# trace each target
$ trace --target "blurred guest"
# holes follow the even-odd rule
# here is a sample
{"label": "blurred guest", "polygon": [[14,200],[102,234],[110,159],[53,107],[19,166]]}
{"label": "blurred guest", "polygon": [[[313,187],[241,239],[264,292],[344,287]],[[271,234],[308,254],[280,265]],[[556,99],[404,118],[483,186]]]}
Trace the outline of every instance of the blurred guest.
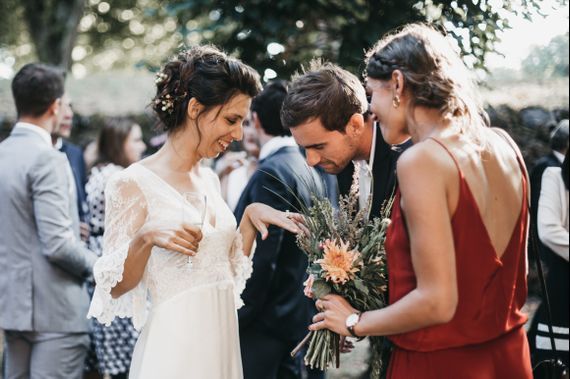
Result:
{"label": "blurred guest", "polygon": [[[101,257],[105,219],[105,188],[109,178],[113,175],[139,160],[146,149],[140,126],[128,119],[115,118],[106,122],[101,130],[98,141],[98,156],[86,186],[87,202],[89,210],[89,216],[90,236],[88,242],[89,249]],[[100,377],[96,374],[109,375],[114,379],[127,377],[133,350],[139,334],[134,328],[130,318],[115,318],[108,328],[95,319],[91,319],[92,328],[91,333],[91,348],[88,356],[86,369],[89,373],[89,378]],[[91,296],[94,290],[94,283],[90,282],[88,288]]]}
{"label": "blurred guest", "polygon": [[68,95],[62,98],[61,117],[60,115],[61,123],[51,136],[53,144],[57,150],[65,153],[71,166],[74,182],[76,202],[79,215],[82,239],[87,240],[89,232],[86,226],[86,221],[88,217],[87,210],[85,189],[85,185],[87,181],[87,172],[82,149],[78,146],[68,141],[71,134],[74,113],[73,113],[71,100]]}
{"label": "blurred guest", "polygon": [[[538,206],[537,222],[538,234],[541,241],[546,247],[546,261],[550,263],[548,271],[547,286],[551,309],[556,349],[560,352],[559,356],[565,364],[569,364],[569,261],[569,180],[568,151],[561,167],[549,167],[544,171]],[[531,352],[533,361],[536,364],[542,360],[555,358],[552,352],[552,346],[548,331],[548,318],[544,301],[537,311],[529,336],[531,344],[534,348]]]}
{"label": "blurred guest", "polygon": [[[257,168],[260,150],[258,132],[254,125],[251,111],[248,117],[244,122],[243,133],[243,144],[244,152],[235,159],[228,159],[228,161],[233,161],[230,165],[229,172],[220,177],[223,195],[230,208],[234,211],[244,189]],[[224,159],[230,152],[221,159]]]}
{"label": "blurred guest", "polygon": [[546,168],[551,167],[560,167],[563,161],[569,146],[569,120],[566,119],[559,122],[559,124],[550,132],[550,142],[551,152],[537,161],[530,173],[531,189],[531,211],[532,223],[536,226],[538,204],[541,191],[542,175]]}
{"label": "blurred guest", "polygon": [[56,68],[40,64],[28,64],[17,73],[12,82],[12,90],[18,115],[18,121],[9,137],[0,144],[0,221],[2,228],[0,235],[0,265],[3,271],[0,277],[0,328],[5,329],[5,379],[22,378],[81,378],[89,341],[87,313],[90,298],[82,283],[91,274],[96,255],[83,247],[80,241],[77,203],[70,198],[70,182],[69,164],[65,156],[53,148],[50,134],[56,133],[65,112],[64,77]]}
{"label": "blurred guest", "polygon": [[97,139],[91,138],[82,144],[83,155],[86,167],[86,171],[89,173],[96,162],[97,158],[97,147],[98,143]]}
{"label": "blurred guest", "polygon": [[[314,304],[303,295],[303,283],[306,273],[307,259],[304,253],[297,247],[295,235],[278,228],[269,228],[269,237],[264,240],[258,238],[256,252],[253,258],[253,272],[242,295],[245,305],[238,311],[241,351],[245,379],[301,378],[301,363],[290,357],[290,352],[305,335]],[[300,206],[299,198],[307,205],[311,195],[305,183],[320,184],[318,173],[306,165],[304,158],[289,131],[283,127],[280,118],[280,109],[287,92],[286,82],[277,81],[269,84],[253,101],[251,107],[253,123],[258,133],[261,148],[259,156],[259,170],[255,172],[243,192],[236,209],[236,219],[241,220],[247,206],[255,202],[260,202],[283,211]]]}

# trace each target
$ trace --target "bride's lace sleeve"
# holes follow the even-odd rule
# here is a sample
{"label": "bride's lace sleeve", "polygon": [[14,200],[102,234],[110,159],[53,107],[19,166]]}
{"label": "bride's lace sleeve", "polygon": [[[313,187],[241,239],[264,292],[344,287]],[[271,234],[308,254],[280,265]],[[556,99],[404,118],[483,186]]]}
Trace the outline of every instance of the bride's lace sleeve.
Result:
{"label": "bride's lace sleeve", "polygon": [[97,318],[101,323],[109,325],[115,317],[132,317],[134,327],[139,330],[146,322],[147,289],[146,280],[144,276],[137,286],[115,300],[111,295],[111,289],[122,279],[125,260],[127,256],[130,243],[134,235],[143,224],[146,217],[146,200],[135,180],[126,176],[124,171],[111,177],[105,189],[105,230],[103,240],[103,254],[95,264],[93,272],[96,286],[89,311],[88,316]]}
{"label": "bride's lace sleeve", "polygon": [[245,290],[246,282],[250,277],[253,270],[253,265],[252,260],[255,249],[255,242],[252,248],[252,252],[249,257],[243,254],[243,239],[239,229],[235,234],[230,253],[230,260],[234,282],[235,305],[237,309],[241,308],[244,304],[240,294]]}

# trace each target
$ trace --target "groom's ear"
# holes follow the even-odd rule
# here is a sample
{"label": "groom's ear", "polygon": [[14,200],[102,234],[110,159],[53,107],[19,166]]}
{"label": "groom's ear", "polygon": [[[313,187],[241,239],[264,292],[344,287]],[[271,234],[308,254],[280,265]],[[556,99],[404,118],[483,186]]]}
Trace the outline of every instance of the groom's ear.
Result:
{"label": "groom's ear", "polygon": [[366,125],[364,121],[364,119],[363,115],[359,113],[354,113],[350,118],[348,123],[346,127],[346,134],[347,134],[352,137],[358,137],[364,133]]}

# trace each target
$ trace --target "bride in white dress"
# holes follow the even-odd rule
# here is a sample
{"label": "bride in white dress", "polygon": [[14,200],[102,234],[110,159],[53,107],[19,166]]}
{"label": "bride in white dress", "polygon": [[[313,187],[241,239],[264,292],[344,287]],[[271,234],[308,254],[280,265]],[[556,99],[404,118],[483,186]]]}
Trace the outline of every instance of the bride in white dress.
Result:
{"label": "bride in white dress", "polygon": [[[130,374],[131,379],[155,378],[178,379],[239,379],[243,377],[240,353],[236,310],[241,304],[240,294],[252,270],[250,254],[258,230],[265,238],[269,224],[273,224],[295,233],[299,232],[298,226],[291,216],[261,204],[253,204],[248,208],[238,229],[233,215],[221,196],[218,178],[211,170],[200,167],[200,159],[215,157],[227,148],[231,141],[241,139],[243,122],[248,112],[252,97],[256,95],[260,87],[257,73],[251,68],[211,47],[197,47],[183,53],[167,64],[157,78],[157,93],[153,106],[168,133],[168,140],[157,153],[133,165],[112,177],[106,189],[106,220],[103,255],[97,262],[94,269],[96,287],[88,316],[109,324],[114,317],[132,317],[135,328],[143,330],[134,351]],[[207,212],[201,229],[188,223],[187,217],[200,218],[199,212],[184,202],[183,195],[186,191],[207,196]]]}

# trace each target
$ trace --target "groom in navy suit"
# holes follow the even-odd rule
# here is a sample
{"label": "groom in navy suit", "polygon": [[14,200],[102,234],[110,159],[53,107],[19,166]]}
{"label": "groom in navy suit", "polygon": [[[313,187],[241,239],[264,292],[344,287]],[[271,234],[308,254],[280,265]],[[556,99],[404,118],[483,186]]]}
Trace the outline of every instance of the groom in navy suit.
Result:
{"label": "groom in navy suit", "polygon": [[[306,275],[307,257],[297,246],[295,235],[278,228],[271,228],[268,238],[264,241],[258,239],[253,259],[253,273],[242,295],[245,305],[238,311],[242,359],[245,379],[301,379],[301,362],[290,357],[290,352],[307,333],[307,327],[314,312],[314,302],[303,295],[303,284]],[[265,203],[281,211],[294,210],[299,207],[298,198],[306,204],[310,202],[310,190],[317,190],[322,193],[322,183],[316,170],[308,167],[298,146],[280,121],[280,109],[287,92],[287,83],[279,81],[268,84],[262,93],[253,100],[251,110],[252,120],[258,132],[261,146],[259,167],[244,190],[235,211],[238,223],[247,205],[256,202]],[[316,189],[308,188],[305,183],[315,183]]]}

